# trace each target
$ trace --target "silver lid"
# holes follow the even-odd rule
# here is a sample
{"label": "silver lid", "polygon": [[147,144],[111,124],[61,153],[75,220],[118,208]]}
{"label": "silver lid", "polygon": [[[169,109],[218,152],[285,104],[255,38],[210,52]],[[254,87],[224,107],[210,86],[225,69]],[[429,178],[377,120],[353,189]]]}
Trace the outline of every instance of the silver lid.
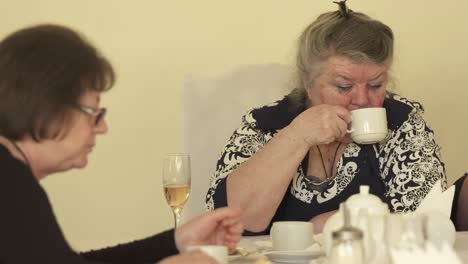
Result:
{"label": "silver lid", "polygon": [[332,237],[335,241],[335,239],[344,240],[362,240],[363,236],[363,232],[359,229],[352,227],[345,227],[333,232],[332,233]]}

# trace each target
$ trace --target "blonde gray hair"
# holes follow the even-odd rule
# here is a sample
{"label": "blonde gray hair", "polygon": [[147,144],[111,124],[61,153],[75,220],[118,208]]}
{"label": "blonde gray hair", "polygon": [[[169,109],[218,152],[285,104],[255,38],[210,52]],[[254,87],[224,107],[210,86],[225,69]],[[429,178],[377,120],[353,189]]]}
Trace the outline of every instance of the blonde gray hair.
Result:
{"label": "blonde gray hair", "polygon": [[389,70],[393,59],[393,32],[388,26],[379,21],[373,19],[363,13],[350,11],[349,16],[347,17],[342,16],[339,11],[323,13],[303,31],[299,39],[298,43],[296,59],[297,81],[295,89],[291,92],[290,96],[295,102],[303,105],[306,99],[306,90],[320,73],[323,62],[333,55],[339,55],[344,56],[357,63],[373,63],[386,65]]}

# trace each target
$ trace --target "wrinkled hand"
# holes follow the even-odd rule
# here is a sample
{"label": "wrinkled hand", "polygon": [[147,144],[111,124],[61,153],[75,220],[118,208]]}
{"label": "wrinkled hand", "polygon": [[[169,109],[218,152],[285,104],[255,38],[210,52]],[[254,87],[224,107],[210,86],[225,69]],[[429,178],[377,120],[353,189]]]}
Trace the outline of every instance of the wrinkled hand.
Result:
{"label": "wrinkled hand", "polygon": [[166,258],[159,262],[161,264],[206,264],[204,263],[213,264],[217,264],[216,260],[213,258],[202,252],[198,250],[194,251],[193,251],[176,255]]}
{"label": "wrinkled hand", "polygon": [[310,222],[312,222],[314,226],[314,233],[317,234],[322,233],[325,225],[329,218],[334,215],[337,211],[338,210],[335,210],[331,211],[317,215],[311,219],[310,218]]}
{"label": "wrinkled hand", "polygon": [[183,252],[187,246],[194,245],[226,245],[231,253],[235,248],[241,237],[243,230],[243,226],[240,220],[241,211],[238,209],[226,208],[220,208],[210,212],[208,212],[190,221],[176,229],[175,236],[176,245],[179,251]]}
{"label": "wrinkled hand", "polygon": [[321,105],[311,107],[303,112],[293,120],[289,127],[293,133],[311,147],[317,145],[328,144],[335,141],[341,141],[346,136],[348,125],[351,121],[350,113],[345,107],[323,104]]}

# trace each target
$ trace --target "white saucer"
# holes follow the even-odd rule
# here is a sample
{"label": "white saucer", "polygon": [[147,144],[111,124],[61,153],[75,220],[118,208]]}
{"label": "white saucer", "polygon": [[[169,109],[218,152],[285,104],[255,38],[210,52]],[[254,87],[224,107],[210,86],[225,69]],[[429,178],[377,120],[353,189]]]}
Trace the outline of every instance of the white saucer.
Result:
{"label": "white saucer", "polygon": [[266,256],[272,261],[276,263],[309,263],[310,260],[318,258],[324,256],[324,252],[321,250],[304,250],[302,251],[276,251],[266,252],[264,255]]}
{"label": "white saucer", "polygon": [[230,262],[238,259],[242,257],[242,255],[238,254],[234,254],[236,255],[228,255],[228,261]]}

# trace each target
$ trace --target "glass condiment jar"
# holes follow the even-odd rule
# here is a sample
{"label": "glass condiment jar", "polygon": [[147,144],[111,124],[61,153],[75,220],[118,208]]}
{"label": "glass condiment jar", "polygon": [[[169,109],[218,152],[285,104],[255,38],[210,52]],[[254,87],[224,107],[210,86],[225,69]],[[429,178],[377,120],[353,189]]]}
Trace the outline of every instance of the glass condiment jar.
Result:
{"label": "glass condiment jar", "polygon": [[[382,201],[379,197],[370,193],[369,186],[361,185],[359,194],[355,194],[348,198],[343,204],[345,204],[349,214],[348,220],[351,225],[360,229],[363,233],[364,238],[363,238],[367,261],[369,261],[377,247],[376,241],[383,241],[383,234],[384,216],[389,213],[388,205]],[[342,209],[341,209],[329,218],[325,224],[323,229],[324,239],[324,245],[326,254],[329,254],[332,244],[332,232],[337,230],[344,225],[344,214]]]}
{"label": "glass condiment jar", "polygon": [[363,233],[359,229],[352,227],[344,227],[339,230],[332,233],[333,240],[331,249],[327,259],[327,264],[365,264],[365,259],[363,241]]}
{"label": "glass condiment jar", "polygon": [[365,264],[365,256],[363,238],[363,233],[360,229],[350,226],[350,213],[345,203],[340,204],[340,209],[343,213],[343,219],[344,223],[343,227],[336,231],[332,232],[332,245],[329,253],[327,259],[327,264]]}

